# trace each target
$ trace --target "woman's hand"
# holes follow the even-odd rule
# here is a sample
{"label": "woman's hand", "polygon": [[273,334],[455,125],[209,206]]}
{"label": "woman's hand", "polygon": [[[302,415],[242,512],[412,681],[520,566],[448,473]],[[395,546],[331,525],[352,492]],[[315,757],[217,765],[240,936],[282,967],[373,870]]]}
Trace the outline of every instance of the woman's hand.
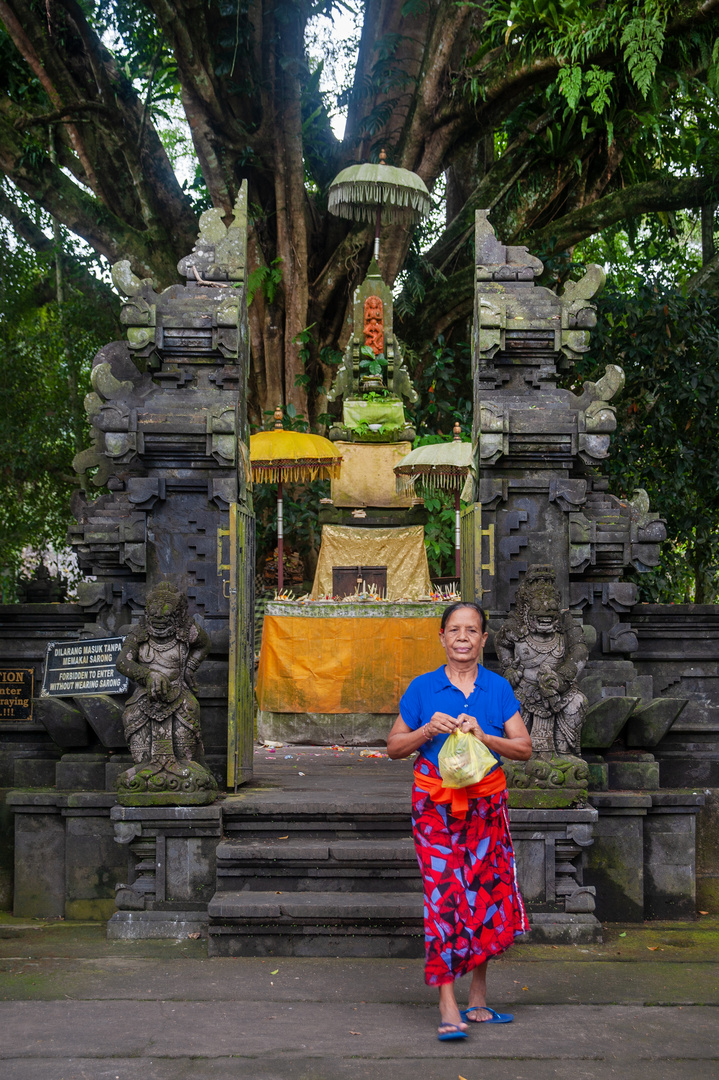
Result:
{"label": "woman's hand", "polygon": [[461,713],[457,719],[457,722],[462,732],[467,733],[471,732],[479,741],[484,741],[484,733],[475,717],[470,716],[469,714]]}
{"label": "woman's hand", "polygon": [[425,729],[428,739],[440,734],[451,733],[460,725],[460,718],[455,718],[441,712],[435,712],[432,716],[430,721],[425,725]]}
{"label": "woman's hand", "polygon": [[387,740],[387,746],[388,756],[392,759],[403,759],[420,750],[427,742],[437,735],[449,733],[459,727],[459,720],[441,712],[435,712],[429,722],[416,729],[410,729],[400,714],[395,722]]}

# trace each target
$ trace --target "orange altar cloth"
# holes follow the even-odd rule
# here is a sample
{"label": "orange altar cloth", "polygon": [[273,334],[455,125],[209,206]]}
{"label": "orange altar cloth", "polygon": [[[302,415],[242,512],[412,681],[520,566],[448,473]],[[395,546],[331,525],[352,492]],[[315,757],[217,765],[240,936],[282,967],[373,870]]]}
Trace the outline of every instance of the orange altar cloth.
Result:
{"label": "orange altar cloth", "polygon": [[261,711],[287,713],[397,713],[400,699],[409,682],[418,675],[439,666],[446,658],[438,638],[441,614],[441,607],[436,616],[382,616],[374,612],[357,616],[336,614],[304,616],[265,614],[257,685],[257,697]]}

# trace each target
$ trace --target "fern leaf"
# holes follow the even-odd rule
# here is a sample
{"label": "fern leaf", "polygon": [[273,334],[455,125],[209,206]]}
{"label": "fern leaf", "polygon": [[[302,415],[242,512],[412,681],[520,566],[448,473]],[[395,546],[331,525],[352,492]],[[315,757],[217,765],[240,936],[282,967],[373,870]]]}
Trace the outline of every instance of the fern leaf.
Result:
{"label": "fern leaf", "polygon": [[587,95],[591,102],[591,107],[596,114],[601,114],[609,104],[609,100],[608,89],[614,77],[614,73],[605,71],[596,66],[592,66],[586,76],[587,88]]}
{"label": "fern leaf", "polygon": [[557,79],[558,87],[560,92],[565,98],[570,109],[575,109],[580,99],[582,87],[582,68],[578,65],[572,65],[560,68]]}
{"label": "fern leaf", "polygon": [[620,40],[624,50],[624,59],[631,77],[635,84],[645,99],[653,82],[657,66],[663,55],[664,41],[664,25],[655,19],[646,17],[632,19],[626,25]]}

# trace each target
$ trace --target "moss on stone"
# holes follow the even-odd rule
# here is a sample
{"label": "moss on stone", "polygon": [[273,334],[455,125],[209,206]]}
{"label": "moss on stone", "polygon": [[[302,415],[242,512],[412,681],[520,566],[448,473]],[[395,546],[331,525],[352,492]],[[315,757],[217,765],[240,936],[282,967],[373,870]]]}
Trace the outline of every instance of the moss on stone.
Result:
{"label": "moss on stone", "polygon": [[513,809],[565,809],[586,803],[588,793],[586,789],[526,789],[510,788],[508,792],[508,806]]}
{"label": "moss on stone", "polygon": [[100,899],[67,900],[65,906],[65,920],[84,922],[91,921],[106,921],[114,914],[116,907],[114,899]]}

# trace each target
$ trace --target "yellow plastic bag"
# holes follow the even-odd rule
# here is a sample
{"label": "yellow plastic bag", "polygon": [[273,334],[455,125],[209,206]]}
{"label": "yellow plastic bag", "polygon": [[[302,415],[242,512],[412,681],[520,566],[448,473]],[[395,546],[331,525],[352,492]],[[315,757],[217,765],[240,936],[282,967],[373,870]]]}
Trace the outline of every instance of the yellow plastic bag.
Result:
{"label": "yellow plastic bag", "polygon": [[438,755],[439,771],[445,787],[455,789],[465,788],[481,781],[498,761],[488,748],[470,732],[465,733],[455,729],[447,738]]}

